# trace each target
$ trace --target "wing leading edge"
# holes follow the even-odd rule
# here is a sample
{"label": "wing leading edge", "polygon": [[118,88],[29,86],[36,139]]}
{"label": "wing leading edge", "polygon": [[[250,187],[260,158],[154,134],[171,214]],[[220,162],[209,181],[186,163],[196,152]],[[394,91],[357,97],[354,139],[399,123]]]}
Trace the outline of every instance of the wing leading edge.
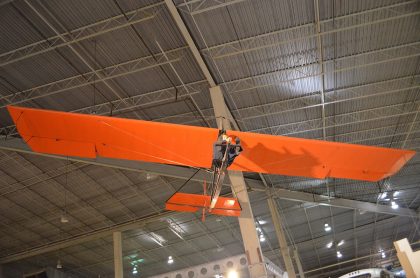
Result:
{"label": "wing leading edge", "polygon": [[[98,156],[112,158],[197,167],[210,168],[212,156],[212,145],[217,136],[218,129],[109,117],[8,106],[8,110],[21,136],[34,152],[92,158]],[[376,181],[395,174],[410,159],[415,155],[414,151],[340,143],[234,131],[228,131],[228,135],[239,136],[244,150],[229,169],[242,171],[316,178],[330,177],[371,181]]]}

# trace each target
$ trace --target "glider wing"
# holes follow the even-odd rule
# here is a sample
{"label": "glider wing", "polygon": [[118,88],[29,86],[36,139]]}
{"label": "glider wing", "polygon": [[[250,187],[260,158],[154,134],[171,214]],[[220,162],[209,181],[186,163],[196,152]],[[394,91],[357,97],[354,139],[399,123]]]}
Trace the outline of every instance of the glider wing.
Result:
{"label": "glider wing", "polygon": [[[217,137],[217,129],[101,116],[70,113],[10,106],[8,110],[14,121],[21,136],[33,151],[51,154],[92,158],[97,156],[196,167],[211,168],[212,146]],[[322,179],[328,177],[373,181],[379,180],[395,174],[416,153],[413,151],[366,146],[261,134],[233,131],[228,131],[228,135],[240,138],[244,150],[229,169],[243,171],[316,178]]]}

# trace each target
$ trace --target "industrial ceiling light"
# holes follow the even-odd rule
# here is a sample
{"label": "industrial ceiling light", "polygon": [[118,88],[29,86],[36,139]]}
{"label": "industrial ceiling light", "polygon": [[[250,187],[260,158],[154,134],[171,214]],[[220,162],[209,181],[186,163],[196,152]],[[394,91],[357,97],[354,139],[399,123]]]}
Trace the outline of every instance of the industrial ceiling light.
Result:
{"label": "industrial ceiling light", "polygon": [[263,225],[267,223],[267,221],[263,220],[258,220],[258,224],[261,225]]}
{"label": "industrial ceiling light", "polygon": [[392,209],[398,209],[399,207],[399,205],[394,201],[392,201],[391,204]]}
{"label": "industrial ceiling light", "polygon": [[330,227],[328,223],[325,223],[324,226],[324,230],[327,232],[331,231],[332,227],[331,229],[331,225]]}
{"label": "industrial ceiling light", "polygon": [[169,264],[173,264],[174,261],[172,256],[169,256],[168,259],[167,263]]}
{"label": "industrial ceiling light", "polygon": [[262,233],[259,237],[260,242],[265,242],[266,239],[264,235]]}
{"label": "industrial ceiling light", "polygon": [[150,232],[149,235],[152,240],[159,245],[163,247],[163,245],[166,241],[163,237],[153,232]]}
{"label": "industrial ceiling light", "polygon": [[344,244],[344,240],[342,240],[336,245],[339,246],[340,246]]}
{"label": "industrial ceiling light", "polygon": [[57,262],[56,268],[58,269],[62,269],[62,264],[60,259],[58,259]]}
{"label": "industrial ceiling light", "polygon": [[68,219],[66,211],[63,211],[63,212],[60,218],[60,222],[64,224],[69,222],[69,219]]}
{"label": "industrial ceiling light", "polygon": [[132,272],[132,274],[137,274],[138,272],[137,268],[138,267],[134,266]]}
{"label": "industrial ceiling light", "polygon": [[239,278],[238,273],[238,272],[234,270],[230,270],[228,273],[227,277],[230,278]]}
{"label": "industrial ceiling light", "polygon": [[343,255],[342,254],[340,251],[337,251],[337,258],[342,258]]}
{"label": "industrial ceiling light", "polygon": [[172,219],[168,219],[167,222],[168,222],[170,227],[169,228],[173,233],[181,239],[183,240],[183,238],[182,234],[184,234],[184,230],[174,221]]}
{"label": "industrial ceiling light", "polygon": [[326,246],[327,248],[331,248],[333,245],[333,241],[329,242]]}
{"label": "industrial ceiling light", "polygon": [[381,255],[381,256],[383,259],[386,258],[386,255],[384,250],[382,249],[380,249],[379,252]]}
{"label": "industrial ceiling light", "polygon": [[384,193],[381,193],[379,198],[383,200],[384,198],[385,200],[387,196],[387,192],[382,192]]}
{"label": "industrial ceiling light", "polygon": [[155,179],[159,176],[150,173],[146,173],[146,180],[150,181]]}

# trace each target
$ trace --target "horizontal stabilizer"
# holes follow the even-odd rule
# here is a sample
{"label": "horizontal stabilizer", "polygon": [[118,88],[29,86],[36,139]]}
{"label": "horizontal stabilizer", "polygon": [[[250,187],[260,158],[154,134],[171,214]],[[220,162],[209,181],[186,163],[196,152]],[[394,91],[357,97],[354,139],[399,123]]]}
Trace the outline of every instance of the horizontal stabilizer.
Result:
{"label": "horizontal stabilizer", "polygon": [[[211,197],[207,195],[190,194],[186,193],[182,193],[176,192],[166,203],[166,209],[169,210],[185,212],[195,212],[200,209],[210,209]],[[218,197],[215,207],[207,212],[214,214],[228,216],[240,216],[241,211],[241,207],[237,199],[235,198]]]}

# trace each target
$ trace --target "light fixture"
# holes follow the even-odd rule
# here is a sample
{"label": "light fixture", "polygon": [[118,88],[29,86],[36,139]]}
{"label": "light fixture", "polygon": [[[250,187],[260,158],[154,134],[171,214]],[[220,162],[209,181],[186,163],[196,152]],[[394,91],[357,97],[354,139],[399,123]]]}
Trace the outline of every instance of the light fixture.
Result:
{"label": "light fixture", "polygon": [[163,237],[153,232],[150,232],[149,235],[152,240],[159,245],[163,247],[163,245],[166,241]]}
{"label": "light fixture", "polygon": [[63,213],[62,213],[60,218],[60,222],[64,224],[64,223],[68,223],[69,221],[68,216],[67,218],[67,214],[64,210]]}
{"label": "light fixture", "polygon": [[137,268],[138,267],[134,266],[132,272],[132,274],[137,274],[138,272]]}
{"label": "light fixture", "polygon": [[381,199],[385,199],[387,196],[387,192],[384,192],[380,194],[379,198]]}
{"label": "light fixture", "polygon": [[378,250],[380,251],[378,252],[382,255],[381,256],[383,259],[387,257],[386,256],[385,252],[382,248]]}
{"label": "light fixture", "polygon": [[267,221],[263,220],[258,220],[258,224],[261,225],[263,225],[267,223]]}
{"label": "light fixture", "polygon": [[167,223],[168,222],[170,227],[169,228],[173,233],[181,239],[184,240],[183,236],[182,235],[184,232],[184,230],[174,221],[170,219],[167,219]]}
{"label": "light fixture", "polygon": [[262,233],[259,238],[260,242],[265,242],[265,237]]}
{"label": "light fixture", "polygon": [[331,248],[333,246],[333,242],[332,241],[330,242],[326,245],[327,248]]}
{"label": "light fixture", "polygon": [[337,257],[340,258],[343,256],[340,251],[337,251]]}
{"label": "light fixture", "polygon": [[158,177],[157,176],[149,173],[146,173],[146,180],[148,180],[149,181],[154,179]]}
{"label": "light fixture", "polygon": [[393,197],[397,197],[400,193],[399,191],[395,191],[393,194]]}
{"label": "light fixture", "polygon": [[340,246],[344,244],[344,240],[342,240],[336,245],[339,246]]}
{"label": "light fixture", "polygon": [[62,266],[60,258],[59,260],[58,258],[56,268],[58,269],[62,269]]}
{"label": "light fixture", "polygon": [[227,278],[238,278],[238,272],[234,270],[230,270],[228,273]]}
{"label": "light fixture", "polygon": [[392,209],[398,209],[399,207],[399,205],[394,201],[392,201],[391,204]]}
{"label": "light fixture", "polygon": [[324,230],[327,232],[331,231],[332,227],[331,229],[331,225],[330,227],[328,223],[325,223],[324,226]]}
{"label": "light fixture", "polygon": [[169,264],[173,264],[174,261],[172,256],[169,256],[168,259],[167,263]]}

